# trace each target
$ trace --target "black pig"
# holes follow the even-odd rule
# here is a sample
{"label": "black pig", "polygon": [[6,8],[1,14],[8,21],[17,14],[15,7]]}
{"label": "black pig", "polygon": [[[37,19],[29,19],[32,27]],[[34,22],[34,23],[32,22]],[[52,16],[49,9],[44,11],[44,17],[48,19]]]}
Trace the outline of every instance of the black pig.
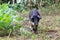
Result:
{"label": "black pig", "polygon": [[31,25],[33,29],[34,33],[38,33],[37,32],[38,23],[41,18],[39,13],[36,9],[32,9],[29,14],[29,18],[31,23]]}

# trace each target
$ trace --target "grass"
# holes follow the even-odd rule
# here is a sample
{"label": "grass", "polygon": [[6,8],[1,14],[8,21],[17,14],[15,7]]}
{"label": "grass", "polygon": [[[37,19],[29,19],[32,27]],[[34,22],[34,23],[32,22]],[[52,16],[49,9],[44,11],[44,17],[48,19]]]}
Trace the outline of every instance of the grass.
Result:
{"label": "grass", "polygon": [[[60,40],[60,15],[59,15],[59,12],[55,13],[54,11],[52,11],[53,14],[49,14],[47,15],[47,13],[51,12],[49,10],[48,11],[46,10],[43,12],[43,10],[42,11],[41,17],[43,18],[40,20],[40,22],[39,22],[39,26],[38,26],[38,34],[33,34],[34,33],[25,35],[25,34],[24,35],[23,34],[21,36],[14,36],[9,38],[8,37],[0,37],[0,40]],[[28,13],[25,12],[25,13],[22,13],[22,15],[21,15],[23,18],[26,18],[27,20],[24,20],[22,23],[23,24],[23,27],[27,27],[28,26],[29,27],[29,23],[28,22],[29,20],[28,20]],[[27,13],[25,14],[25,13]],[[46,12],[47,11],[47,12]],[[55,14],[54,13],[55,13]],[[57,15],[56,15],[57,14]],[[28,23],[28,24],[27,24]]]}
{"label": "grass", "polygon": [[[60,40],[60,16],[56,15],[57,16],[42,16],[42,18],[39,23],[38,32],[40,32],[36,35],[37,34],[33,34],[29,36],[24,35],[20,36],[15,36],[10,38],[6,37],[0,37],[0,40]],[[46,30],[53,30],[58,32],[51,32],[53,31],[49,32],[44,31]],[[43,31],[41,31],[42,29]]]}

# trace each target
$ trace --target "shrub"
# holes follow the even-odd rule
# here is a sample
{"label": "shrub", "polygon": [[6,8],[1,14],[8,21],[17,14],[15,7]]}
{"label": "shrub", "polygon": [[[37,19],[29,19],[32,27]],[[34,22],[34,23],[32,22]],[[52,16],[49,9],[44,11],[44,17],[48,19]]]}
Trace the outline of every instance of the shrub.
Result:
{"label": "shrub", "polygon": [[[2,4],[2,5],[0,5],[0,31],[3,32],[1,34],[3,33],[3,35],[9,33],[11,29],[11,32],[13,32],[15,29],[19,29],[21,26],[20,24],[18,24],[18,20],[21,20],[21,19],[19,19],[18,15],[14,12],[15,11],[8,7],[9,6],[9,4]],[[22,20],[23,20],[23,19]],[[14,27],[15,26],[15,27]]]}

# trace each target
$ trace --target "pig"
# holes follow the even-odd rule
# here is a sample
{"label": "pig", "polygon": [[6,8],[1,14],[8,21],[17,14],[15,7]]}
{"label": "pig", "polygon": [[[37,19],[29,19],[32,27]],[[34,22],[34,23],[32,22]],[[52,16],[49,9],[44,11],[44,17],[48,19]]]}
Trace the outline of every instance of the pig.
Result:
{"label": "pig", "polygon": [[35,34],[36,33],[37,33],[38,24],[40,19],[41,19],[41,17],[38,11],[36,10],[38,9],[32,9],[29,14],[29,18],[31,23],[32,28]]}

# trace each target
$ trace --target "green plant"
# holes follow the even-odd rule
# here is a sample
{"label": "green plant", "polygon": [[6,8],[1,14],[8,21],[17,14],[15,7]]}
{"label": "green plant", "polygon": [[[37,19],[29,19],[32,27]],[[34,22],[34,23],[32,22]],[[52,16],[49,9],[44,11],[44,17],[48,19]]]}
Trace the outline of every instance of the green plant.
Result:
{"label": "green plant", "polygon": [[[14,9],[13,11],[10,7],[9,9],[9,4],[4,4],[0,5],[0,32],[1,30],[4,34],[2,35],[9,33],[10,29],[12,33],[13,31],[20,28],[21,26],[22,25],[18,24],[18,20],[24,20],[21,18],[19,19],[18,15],[14,12]],[[16,22],[16,24],[12,24],[15,22]],[[14,28],[14,26],[15,26],[15,27]]]}

